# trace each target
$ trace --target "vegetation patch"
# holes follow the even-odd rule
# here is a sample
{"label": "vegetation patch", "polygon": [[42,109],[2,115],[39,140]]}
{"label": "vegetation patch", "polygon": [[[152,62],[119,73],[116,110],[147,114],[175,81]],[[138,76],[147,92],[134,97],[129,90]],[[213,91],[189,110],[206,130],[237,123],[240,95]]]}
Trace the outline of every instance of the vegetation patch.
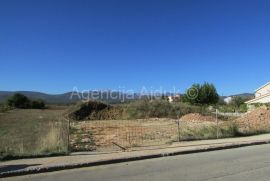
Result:
{"label": "vegetation patch", "polygon": [[239,131],[237,124],[234,124],[236,123],[231,121],[229,122],[224,122],[220,125],[218,125],[211,123],[206,123],[202,124],[202,123],[196,125],[194,121],[193,123],[183,126],[181,129],[180,136],[180,140],[186,141],[193,140],[199,140],[212,139],[223,138],[240,136],[241,134]]}
{"label": "vegetation patch", "polygon": [[122,113],[121,109],[99,102],[95,101],[89,101],[87,102],[82,102],[80,103],[68,110],[66,114],[68,118],[72,119],[73,120],[100,120],[111,119],[115,119],[119,118],[122,114]]}
{"label": "vegetation patch", "polygon": [[67,117],[73,120],[101,120],[134,119],[159,118],[177,118],[183,115],[190,113],[205,113],[207,110],[203,107],[192,105],[185,103],[178,102],[170,103],[165,100],[138,100],[140,101],[135,101],[128,104],[118,105],[111,106],[100,102],[93,101],[89,101],[84,103],[80,103],[70,109],[67,113]]}
{"label": "vegetation patch", "polygon": [[13,95],[13,96],[8,99],[7,104],[10,107],[25,109],[31,109],[29,108],[36,109],[44,109],[45,107],[45,102],[42,100],[41,99],[37,100],[31,100],[23,94],[17,93]]}
{"label": "vegetation patch", "polygon": [[3,159],[7,157],[21,157],[36,156],[68,153],[68,122],[61,117],[62,111],[57,110],[53,110],[23,109],[14,109],[7,112],[0,114],[0,159]]}

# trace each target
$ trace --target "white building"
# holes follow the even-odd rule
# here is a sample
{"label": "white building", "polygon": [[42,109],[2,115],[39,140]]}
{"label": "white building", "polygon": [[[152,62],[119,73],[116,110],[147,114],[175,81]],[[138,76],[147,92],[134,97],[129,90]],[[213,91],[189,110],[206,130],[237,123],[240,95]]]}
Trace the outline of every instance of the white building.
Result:
{"label": "white building", "polygon": [[233,98],[234,97],[226,97],[224,100],[225,103],[228,104],[232,102]]}
{"label": "white building", "polygon": [[268,82],[268,83],[262,86],[255,91],[255,98],[246,102],[246,104],[247,104],[251,105],[249,104],[262,103],[270,103],[270,82]]}
{"label": "white building", "polygon": [[170,103],[173,102],[173,97],[172,96],[168,96],[168,100]]}
{"label": "white building", "polygon": [[181,95],[177,94],[174,96],[168,96],[168,100],[170,103],[175,102],[180,100],[180,96]]}

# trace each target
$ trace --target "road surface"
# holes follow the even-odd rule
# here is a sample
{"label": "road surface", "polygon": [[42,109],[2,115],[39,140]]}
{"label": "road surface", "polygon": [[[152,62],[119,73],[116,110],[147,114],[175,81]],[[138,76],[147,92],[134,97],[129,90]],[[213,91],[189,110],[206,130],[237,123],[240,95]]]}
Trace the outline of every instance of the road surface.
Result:
{"label": "road surface", "polygon": [[81,181],[85,180],[102,181],[146,181],[150,180],[161,181],[166,181],[170,180],[181,181],[185,180],[190,181],[211,180],[232,181],[230,180],[245,181],[259,181],[263,180],[267,181],[270,180],[270,144],[267,145],[253,146],[227,150],[208,152],[193,154],[168,157],[146,160],[123,163],[111,165],[61,171],[57,172],[45,173],[34,175],[32,175],[6,178],[2,180],[35,181],[50,181],[54,180],[61,181]]}

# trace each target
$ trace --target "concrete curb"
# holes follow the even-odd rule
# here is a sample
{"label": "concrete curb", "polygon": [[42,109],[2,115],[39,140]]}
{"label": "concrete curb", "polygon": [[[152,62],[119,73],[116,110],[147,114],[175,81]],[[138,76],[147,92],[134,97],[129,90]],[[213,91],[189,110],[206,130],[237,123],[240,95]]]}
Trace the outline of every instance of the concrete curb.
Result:
{"label": "concrete curb", "polygon": [[142,160],[156,158],[171,156],[181,155],[188,154],[196,153],[213,151],[229,149],[243,147],[255,145],[269,144],[270,140],[266,140],[262,141],[258,141],[248,142],[225,144],[224,145],[212,146],[201,148],[171,152],[166,152],[155,154],[144,155],[138,156],[133,156],[114,159],[97,161],[95,162],[86,162],[74,164],[58,165],[56,165],[48,167],[40,167],[29,169],[14,171],[4,172],[0,173],[0,178],[25,175],[41,173],[58,171],[62,170],[80,168],[86,167],[97,166],[112,164],[126,162]]}

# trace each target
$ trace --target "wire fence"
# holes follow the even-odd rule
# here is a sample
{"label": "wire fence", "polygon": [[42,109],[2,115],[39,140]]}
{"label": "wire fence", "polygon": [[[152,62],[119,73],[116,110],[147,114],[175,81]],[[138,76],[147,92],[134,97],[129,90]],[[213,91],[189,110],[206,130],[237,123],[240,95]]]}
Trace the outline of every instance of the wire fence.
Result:
{"label": "wire fence", "polygon": [[83,150],[94,151],[117,150],[124,150],[129,149],[135,147],[143,147],[160,145],[169,143],[177,140],[177,122],[174,120],[150,119],[148,120],[116,120],[94,121],[75,122],[71,123],[71,133],[70,140],[72,151],[79,151]]}
{"label": "wire fence", "polygon": [[211,121],[186,121],[178,119],[160,118],[155,118],[132,120],[106,120],[71,122],[70,125],[70,147],[71,151],[104,151],[123,150],[121,151],[136,149],[142,149],[151,146],[158,146],[172,144],[176,142],[192,140],[209,139],[216,139],[226,137],[231,137],[237,135],[236,125],[229,121],[220,121],[217,113]]}
{"label": "wire fence", "polygon": [[20,122],[5,125],[1,125],[0,133],[5,136],[0,137],[0,158],[7,156],[25,156],[42,155],[73,152],[76,151],[93,151],[98,152],[135,150],[158,146],[164,146],[172,144],[176,142],[207,139],[217,139],[221,138],[266,133],[270,131],[270,115],[266,114],[267,110],[262,109],[247,117],[244,117],[236,122],[226,119],[217,113],[205,113],[199,118],[191,114],[193,118],[185,119],[155,118],[127,120],[100,120],[78,121],[73,121],[60,117],[53,119],[41,119],[29,121],[25,125],[21,125]]}

